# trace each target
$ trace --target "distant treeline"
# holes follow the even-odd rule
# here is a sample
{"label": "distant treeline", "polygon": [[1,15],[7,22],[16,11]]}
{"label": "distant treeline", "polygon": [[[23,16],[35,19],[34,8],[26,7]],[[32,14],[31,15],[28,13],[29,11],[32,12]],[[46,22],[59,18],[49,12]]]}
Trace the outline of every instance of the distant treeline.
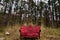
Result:
{"label": "distant treeline", "polygon": [[13,25],[17,23],[21,24],[25,22],[30,23],[28,22],[39,23],[40,22],[41,24],[43,19],[43,24],[46,26],[56,27],[60,27],[60,0],[48,0],[48,1],[46,4],[44,1],[40,0],[40,3],[38,0],[37,3],[32,0],[26,0],[28,1],[22,0],[0,0],[0,7],[1,5],[0,10],[0,25],[6,25],[4,26],[9,25]]}

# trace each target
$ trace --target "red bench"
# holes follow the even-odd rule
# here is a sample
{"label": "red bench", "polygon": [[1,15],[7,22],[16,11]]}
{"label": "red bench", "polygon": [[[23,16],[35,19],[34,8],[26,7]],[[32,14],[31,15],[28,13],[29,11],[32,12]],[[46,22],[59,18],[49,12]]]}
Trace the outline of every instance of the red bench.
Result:
{"label": "red bench", "polygon": [[40,33],[41,29],[39,28],[42,28],[38,25],[33,26],[31,25],[27,26],[21,25],[19,30],[20,34],[20,37],[23,38],[40,38]]}

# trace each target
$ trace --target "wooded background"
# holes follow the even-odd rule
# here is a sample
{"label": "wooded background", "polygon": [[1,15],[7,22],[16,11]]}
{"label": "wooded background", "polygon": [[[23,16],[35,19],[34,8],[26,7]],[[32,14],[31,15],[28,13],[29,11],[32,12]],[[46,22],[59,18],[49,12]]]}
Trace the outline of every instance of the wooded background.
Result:
{"label": "wooded background", "polygon": [[60,27],[60,0],[48,0],[47,3],[41,0],[40,1],[28,0],[0,0],[0,26],[4,26],[18,24],[16,23],[20,24],[26,22],[28,23],[32,21],[33,23],[37,23],[41,22],[42,23],[46,26],[55,27]]}

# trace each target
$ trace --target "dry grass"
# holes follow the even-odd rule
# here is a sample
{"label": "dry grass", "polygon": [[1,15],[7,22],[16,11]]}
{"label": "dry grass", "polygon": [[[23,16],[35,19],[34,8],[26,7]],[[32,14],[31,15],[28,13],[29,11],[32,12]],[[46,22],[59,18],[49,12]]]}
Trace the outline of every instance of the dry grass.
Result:
{"label": "dry grass", "polygon": [[60,28],[49,28],[41,26],[41,31],[42,29],[41,34],[41,40],[60,40],[60,30],[59,32]]}
{"label": "dry grass", "polygon": [[[14,25],[16,26],[8,26],[4,29],[4,33],[0,32],[0,36],[1,34],[0,38],[1,37],[5,37],[5,40],[14,40],[19,39],[19,25]],[[7,31],[11,34],[9,35],[5,35],[5,31],[6,33]]]}
{"label": "dry grass", "polygon": [[[40,39],[43,40],[60,40],[60,30],[59,32],[60,28],[57,29],[53,28],[48,28],[41,26],[41,35]],[[4,32],[0,32],[0,37],[5,37],[5,40],[15,40],[19,39],[19,26],[21,25],[16,25],[14,26],[6,26],[8,27],[4,29]],[[4,34],[7,30],[10,34],[11,35],[6,35]]]}

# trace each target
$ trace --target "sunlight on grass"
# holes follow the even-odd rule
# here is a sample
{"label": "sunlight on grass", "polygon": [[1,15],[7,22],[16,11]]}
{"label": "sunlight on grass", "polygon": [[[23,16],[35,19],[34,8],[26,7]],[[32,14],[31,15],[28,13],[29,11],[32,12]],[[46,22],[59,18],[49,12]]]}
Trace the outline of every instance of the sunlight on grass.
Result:
{"label": "sunlight on grass", "polygon": [[1,31],[0,33],[0,37],[3,37],[4,35]]}
{"label": "sunlight on grass", "polygon": [[[60,28],[52,28],[41,26],[41,38],[40,39],[42,40],[46,40],[51,37],[54,38],[58,38],[56,39],[60,38]],[[54,40],[53,38],[52,40]],[[48,38],[47,39],[47,37],[48,37]]]}
{"label": "sunlight on grass", "polygon": [[0,37],[3,37],[4,36],[3,31],[4,33],[3,29],[0,28]]}
{"label": "sunlight on grass", "polygon": [[60,36],[60,28],[47,28],[47,32],[52,35],[59,36]]}
{"label": "sunlight on grass", "polygon": [[[8,26],[4,28],[0,28],[0,37],[4,37],[4,32],[7,31],[11,33],[9,37],[9,39],[7,36],[7,40],[13,40],[15,38],[19,38],[19,26],[21,25],[17,25],[17,24],[13,26]],[[43,40],[45,40],[47,35],[48,35],[48,38],[51,34],[52,35],[55,37],[57,36],[60,37],[60,28],[51,28],[47,27],[49,28],[41,26],[41,35],[40,39]],[[4,30],[3,31],[3,29],[4,29]]]}

